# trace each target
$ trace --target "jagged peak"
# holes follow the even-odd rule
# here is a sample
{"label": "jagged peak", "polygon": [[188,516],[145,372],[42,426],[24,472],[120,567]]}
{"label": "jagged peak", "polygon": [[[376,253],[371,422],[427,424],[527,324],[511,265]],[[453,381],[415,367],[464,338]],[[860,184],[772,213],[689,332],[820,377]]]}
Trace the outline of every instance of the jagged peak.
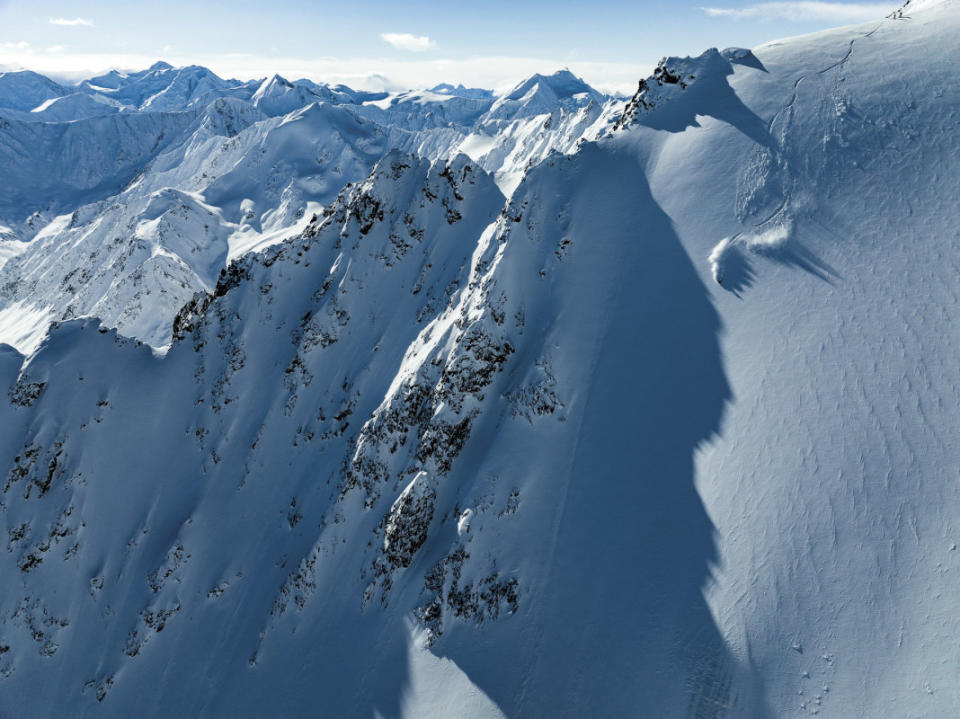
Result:
{"label": "jagged peak", "polygon": [[614,125],[614,130],[625,127],[633,123],[639,115],[669,101],[684,91],[694,83],[706,77],[720,77],[731,73],[731,60],[748,65],[747,57],[755,59],[751,52],[736,48],[731,48],[721,53],[715,48],[710,48],[697,57],[667,57],[660,60],[652,75],[640,80],[637,91],[625,106],[622,116]]}
{"label": "jagged peak", "polygon": [[293,89],[295,85],[280,75],[276,73],[270,77],[265,79],[261,82],[257,92],[258,95],[262,93],[271,92]]}
{"label": "jagged peak", "polygon": [[549,75],[535,73],[520,83],[512,90],[503,97],[507,99],[519,100],[526,96],[530,91],[537,87],[548,88],[559,98],[571,97],[578,94],[586,93],[592,95],[600,95],[597,91],[584,81],[576,76],[568,69],[561,69]]}

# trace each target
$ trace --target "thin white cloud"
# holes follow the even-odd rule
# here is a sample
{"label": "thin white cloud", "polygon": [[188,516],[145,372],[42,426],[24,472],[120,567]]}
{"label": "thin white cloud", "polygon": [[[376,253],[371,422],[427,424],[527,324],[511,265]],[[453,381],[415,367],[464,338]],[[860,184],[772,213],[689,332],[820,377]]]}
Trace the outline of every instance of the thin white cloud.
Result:
{"label": "thin white cloud", "polygon": [[706,7],[701,8],[708,16],[717,17],[773,19],[796,21],[859,22],[881,18],[890,13],[890,5],[875,3],[853,3],[827,2],[819,0],[800,0],[798,1],[768,2],[755,4],[740,8],[728,8]]}
{"label": "thin white cloud", "polygon": [[428,36],[417,36],[407,33],[383,33],[379,36],[386,42],[398,49],[413,52],[423,52],[435,46],[435,44]]}
{"label": "thin white cloud", "polygon": [[48,53],[59,53],[63,52],[67,47],[63,45],[55,45],[46,48],[45,51]]}
{"label": "thin white cloud", "polygon": [[78,17],[76,18],[50,18],[49,23],[53,25],[74,27],[79,26],[93,26],[94,24],[92,20]]}
{"label": "thin white cloud", "polygon": [[24,50],[30,47],[30,43],[23,41],[18,42],[4,42],[0,45],[3,49],[7,49]]}

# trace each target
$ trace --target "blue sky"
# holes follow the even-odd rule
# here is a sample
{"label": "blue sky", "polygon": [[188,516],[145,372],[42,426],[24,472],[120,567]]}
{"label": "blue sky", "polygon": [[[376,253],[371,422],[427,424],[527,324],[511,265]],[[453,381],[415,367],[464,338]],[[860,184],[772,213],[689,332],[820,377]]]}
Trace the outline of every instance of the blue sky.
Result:
{"label": "blue sky", "polygon": [[273,74],[366,86],[427,86],[444,81],[503,88],[530,74],[567,67],[602,89],[629,92],[661,56],[697,54],[707,47],[755,46],[769,40],[881,17],[900,3],[879,2],[701,0],[697,2],[652,0],[577,2],[571,0],[404,2],[350,0],[314,2],[300,0],[187,2],[183,0],[145,3],[104,0],[61,2],[0,0],[0,65],[26,67],[49,73],[89,74],[111,67],[142,68],[161,58],[176,64],[205,64],[221,74],[245,79]]}

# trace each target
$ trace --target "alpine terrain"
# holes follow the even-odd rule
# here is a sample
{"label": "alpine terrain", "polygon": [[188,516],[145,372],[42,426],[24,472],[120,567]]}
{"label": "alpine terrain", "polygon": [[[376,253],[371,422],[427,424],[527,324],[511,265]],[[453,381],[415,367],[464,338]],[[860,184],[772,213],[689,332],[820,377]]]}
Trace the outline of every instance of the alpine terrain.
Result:
{"label": "alpine terrain", "polygon": [[0,73],[0,547],[0,717],[655,717],[659,718],[950,717],[960,710],[960,234],[960,1],[912,0],[886,19],[767,44],[664,59],[630,99],[604,96],[568,71],[532,76],[504,94],[446,84],[427,90],[377,94],[276,76],[257,82],[226,80],[201,67],[156,66],[65,85],[28,71]]}

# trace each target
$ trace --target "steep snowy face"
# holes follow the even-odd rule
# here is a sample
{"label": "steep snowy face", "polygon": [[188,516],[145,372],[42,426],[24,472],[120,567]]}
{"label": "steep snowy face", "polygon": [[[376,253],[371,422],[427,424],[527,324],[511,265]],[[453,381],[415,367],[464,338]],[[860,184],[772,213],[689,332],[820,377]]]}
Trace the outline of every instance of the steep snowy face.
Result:
{"label": "steep snowy face", "polygon": [[[364,493],[350,489],[339,472],[353,454],[358,430],[385,396],[407,346],[467,282],[477,234],[495,218],[504,200],[490,178],[462,158],[437,166],[402,154],[389,154],[367,180],[349,190],[297,238],[234,264],[222,275],[213,295],[201,295],[179,315],[174,329],[178,340],[163,360],[86,320],[61,325],[18,379],[16,353],[0,353],[7,397],[0,418],[10,428],[74,394],[78,414],[39,421],[46,428],[0,439],[3,464],[18,467],[6,476],[2,499],[10,551],[1,560],[30,584],[3,614],[3,682],[27,689],[53,660],[71,678],[58,696],[48,695],[41,701],[52,713],[95,714],[100,710],[126,712],[148,695],[189,715],[212,699],[226,712],[260,714],[280,695],[249,690],[281,685],[298,712],[315,705],[315,697],[287,690],[300,680],[286,649],[291,627],[313,615],[328,631],[353,637],[332,653],[324,643],[309,649],[332,692],[326,703],[335,715],[393,703],[407,641],[401,627],[410,602],[399,602],[395,610],[361,612],[365,582],[379,556],[396,557],[419,546],[408,525],[430,493],[408,492],[381,531],[380,522],[393,506],[385,495],[381,511],[362,511]],[[195,657],[207,654],[217,693],[165,695],[154,674],[181,637]],[[77,570],[77,593],[61,602],[49,594],[63,566]],[[56,366],[82,344],[85,350],[72,383],[58,386]],[[358,668],[373,657],[391,679],[371,683]],[[174,662],[177,685],[193,687],[197,668]],[[91,657],[91,640],[105,631],[107,662]],[[222,563],[224,540],[247,559]],[[52,461],[51,479],[33,483],[34,470]],[[87,479],[103,471],[118,479],[114,488]],[[48,431],[56,435],[54,455],[44,455]],[[227,641],[227,654],[208,655],[209,646]],[[367,543],[387,533],[390,550]],[[324,610],[328,600],[350,614]],[[507,586],[503,600],[505,614],[512,605]],[[116,358],[104,365],[102,351]],[[246,630],[234,631],[238,616]]]}
{"label": "steep snowy face", "polygon": [[[256,716],[278,705],[298,714],[315,707],[315,694],[297,691],[305,671],[330,689],[324,705],[334,714],[421,713],[438,700],[480,715],[600,711],[613,716],[640,705],[666,717],[731,701],[731,683],[743,673],[715,630],[700,591],[713,554],[709,521],[693,487],[693,449],[715,431],[728,392],[720,359],[717,316],[689,259],[645,186],[642,155],[609,143],[533,169],[508,205],[490,178],[464,157],[436,165],[392,152],[296,238],[231,265],[211,295],[199,295],[175,319],[173,347],[162,360],[86,320],[60,325],[21,373],[17,354],[3,367],[11,401],[3,411],[19,431],[3,436],[2,460],[11,469],[2,495],[10,548],[0,567],[23,588],[3,599],[4,682],[28,705],[27,691],[54,663],[63,679],[34,706],[82,715],[121,714],[146,703],[174,711]],[[599,673],[587,681],[570,651]],[[172,660],[174,655],[200,657],[201,664]],[[635,677],[662,673],[658,682],[637,682]],[[155,682],[163,666],[169,683]]]}
{"label": "steep snowy face", "polygon": [[[417,567],[428,567],[414,612],[430,650],[453,661],[507,715],[622,715],[641,705],[657,716],[679,716],[735,701],[750,711],[759,708],[732,686],[746,671],[726,651],[699,591],[713,556],[709,522],[692,486],[693,449],[714,432],[728,394],[717,342],[718,319],[694,270],[646,187],[642,158],[631,147],[588,145],[571,158],[552,158],[529,172],[497,221],[480,236],[466,290],[411,344],[387,397],[361,431],[345,475],[348,490],[359,492],[367,508],[390,507],[382,523],[383,544],[364,596],[387,605],[403,585],[418,581]],[[635,677],[658,674],[656,686]],[[623,620],[634,614],[645,617],[643,624]],[[479,643],[470,623],[483,628]]]}

